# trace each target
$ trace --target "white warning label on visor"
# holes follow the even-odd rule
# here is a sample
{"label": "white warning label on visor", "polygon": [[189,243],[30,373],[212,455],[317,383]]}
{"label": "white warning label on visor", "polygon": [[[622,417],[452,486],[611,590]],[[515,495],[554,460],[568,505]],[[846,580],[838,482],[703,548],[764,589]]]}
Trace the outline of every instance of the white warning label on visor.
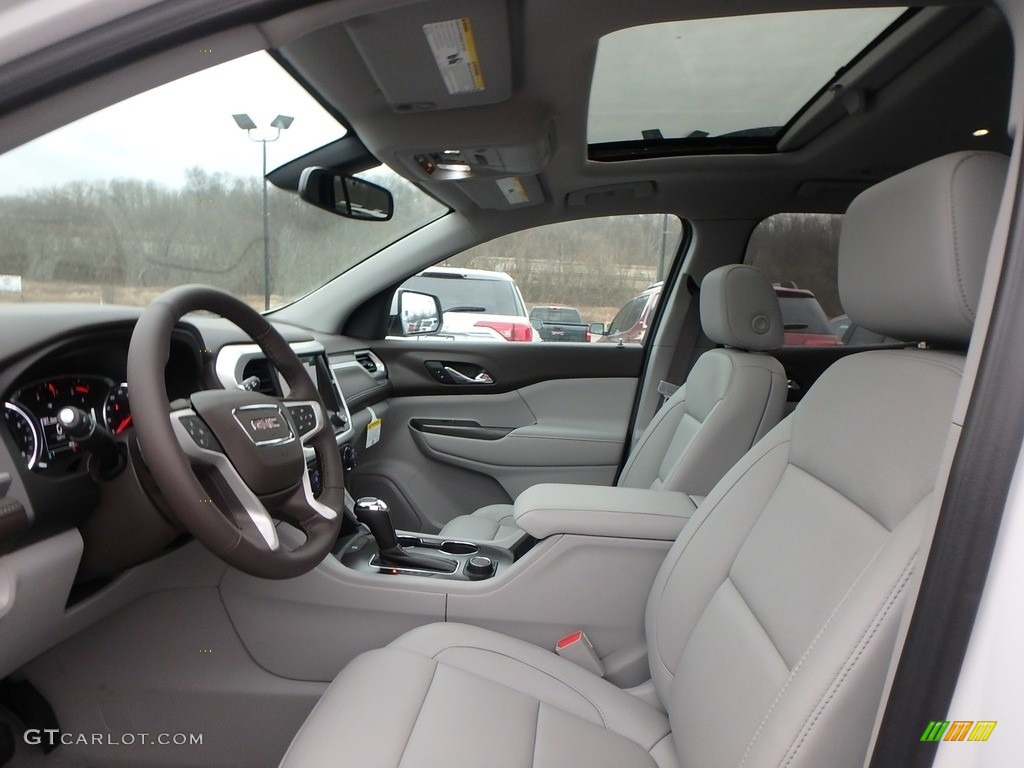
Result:
{"label": "white warning label on visor", "polygon": [[448,90],[451,95],[479,92],[485,88],[469,17],[424,25],[423,30],[434,56],[438,68]]}
{"label": "white warning label on visor", "polygon": [[496,180],[496,183],[508,203],[514,205],[525,203],[529,201],[527,193],[520,179],[516,177],[508,177]]}

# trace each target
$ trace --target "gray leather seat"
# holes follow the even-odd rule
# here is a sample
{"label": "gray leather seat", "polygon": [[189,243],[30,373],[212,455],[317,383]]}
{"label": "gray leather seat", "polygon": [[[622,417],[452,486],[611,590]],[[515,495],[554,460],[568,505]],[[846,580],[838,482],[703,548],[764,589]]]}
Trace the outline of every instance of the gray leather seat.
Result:
{"label": "gray leather seat", "polygon": [[475,627],[441,624],[415,629],[387,647],[359,656],[334,681],[297,736],[282,763],[289,768],[349,765],[465,768],[480,766],[709,767],[718,766],[862,766],[912,571],[922,558],[918,551],[929,506],[936,502],[936,477],[946,441],[1006,167],[1006,158],[986,153],[961,153],[936,160],[888,180],[857,197],[846,217],[840,247],[840,288],[845,307],[857,324],[894,337],[923,339],[945,348],[863,352],[841,359],[818,380],[795,410],[736,465],[711,492],[671,549],[650,593],[646,616],[649,665],[662,711],[542,648]]}
{"label": "gray leather seat", "polygon": [[[787,380],[782,365],[767,353],[782,346],[785,331],[775,291],[766,277],[752,266],[729,265],[709,272],[700,288],[700,315],[704,332],[712,341],[726,348],[709,350],[698,359],[683,386],[660,409],[634,446],[616,485],[623,487],[681,491],[703,498],[745,452],[779,422],[785,408]],[[512,543],[523,533],[514,523],[512,504],[494,504],[449,521],[438,534],[449,539]]]}

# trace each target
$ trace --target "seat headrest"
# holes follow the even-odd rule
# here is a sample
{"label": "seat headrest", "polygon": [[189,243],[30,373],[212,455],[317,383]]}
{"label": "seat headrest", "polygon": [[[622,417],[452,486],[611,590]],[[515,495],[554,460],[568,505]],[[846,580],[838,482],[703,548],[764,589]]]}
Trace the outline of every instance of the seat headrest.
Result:
{"label": "seat headrest", "polygon": [[929,161],[869,188],[854,200],[844,217],[840,239],[838,273],[841,303],[854,323],[875,332],[907,341],[925,341],[944,345],[965,346],[970,339],[988,253],[1008,167],[1008,157],[990,152],[960,152]]}
{"label": "seat headrest", "polygon": [[705,334],[715,343],[746,350],[757,351],[774,350],[783,345],[784,327],[779,304],[774,288],[765,275],[753,266],[733,264],[721,267],[708,273],[701,284],[700,299],[700,318]]}

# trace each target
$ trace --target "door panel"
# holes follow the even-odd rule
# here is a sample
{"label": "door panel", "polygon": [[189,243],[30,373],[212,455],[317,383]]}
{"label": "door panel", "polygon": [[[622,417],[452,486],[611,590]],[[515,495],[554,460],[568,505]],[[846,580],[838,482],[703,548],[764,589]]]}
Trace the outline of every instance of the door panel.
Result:
{"label": "door panel", "polygon": [[[396,393],[402,396],[428,394],[502,393],[521,389],[528,385],[551,380],[624,377],[637,379],[643,360],[643,347],[634,344],[621,346],[579,343],[473,342],[438,341],[422,337],[417,339],[386,341],[373,349],[386,364],[390,381]],[[493,381],[489,384],[477,383],[469,384],[452,381],[442,382],[432,373],[430,363],[442,362],[467,373],[483,369]]]}
{"label": "door panel", "polygon": [[[385,363],[392,386],[378,444],[367,450],[350,480],[354,495],[378,495],[390,505],[398,528],[436,532],[446,521],[490,503],[508,503],[526,488],[541,481],[611,485],[621,460],[643,356],[642,347],[581,344],[419,342],[387,342],[374,350]],[[492,383],[461,383],[437,378],[430,366],[438,361],[464,372],[485,371]]]}

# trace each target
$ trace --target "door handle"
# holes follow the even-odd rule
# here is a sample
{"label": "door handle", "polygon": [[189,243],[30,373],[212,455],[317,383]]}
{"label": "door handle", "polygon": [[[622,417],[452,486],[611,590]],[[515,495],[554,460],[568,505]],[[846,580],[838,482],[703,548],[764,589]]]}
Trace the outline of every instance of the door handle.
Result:
{"label": "door handle", "polygon": [[469,362],[460,362],[437,360],[426,360],[424,365],[429,373],[437,382],[447,385],[470,386],[489,386],[495,384],[493,376],[480,365]]}
{"label": "door handle", "polygon": [[442,368],[456,383],[461,384],[478,385],[482,384],[486,385],[493,384],[494,380],[486,370],[481,369],[479,373],[474,377],[470,377],[450,366],[446,365]]}

